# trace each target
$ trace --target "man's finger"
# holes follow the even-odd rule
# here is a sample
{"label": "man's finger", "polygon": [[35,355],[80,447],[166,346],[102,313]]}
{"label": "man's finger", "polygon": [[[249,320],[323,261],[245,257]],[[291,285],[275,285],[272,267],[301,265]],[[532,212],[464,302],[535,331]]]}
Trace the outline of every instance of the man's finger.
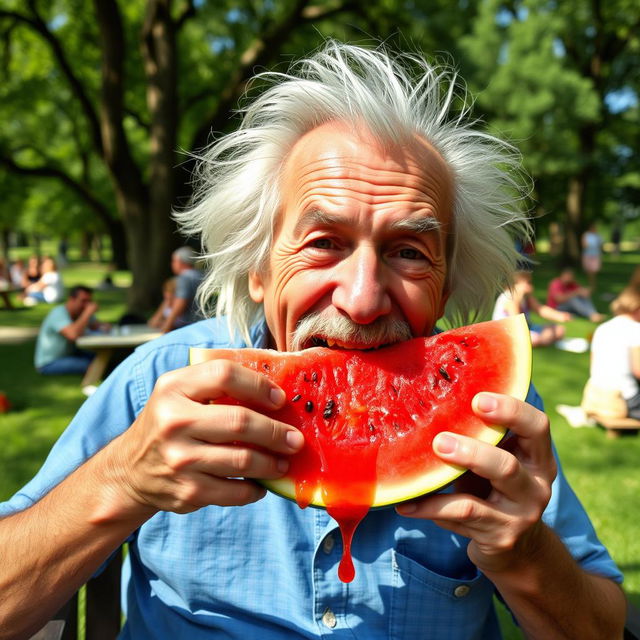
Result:
{"label": "man's finger", "polygon": [[249,369],[237,363],[222,359],[207,361],[163,374],[158,380],[156,389],[179,393],[197,402],[204,403],[210,402],[227,395],[241,402],[249,402],[254,405],[266,408],[278,408],[284,403],[285,399],[284,391],[265,376]]}
{"label": "man's finger", "polygon": [[235,405],[212,404],[194,408],[191,414],[188,435],[191,438],[211,444],[228,444],[236,442],[249,443],[268,450],[289,455],[299,451],[304,443],[304,435],[294,427],[270,418],[250,409]]}

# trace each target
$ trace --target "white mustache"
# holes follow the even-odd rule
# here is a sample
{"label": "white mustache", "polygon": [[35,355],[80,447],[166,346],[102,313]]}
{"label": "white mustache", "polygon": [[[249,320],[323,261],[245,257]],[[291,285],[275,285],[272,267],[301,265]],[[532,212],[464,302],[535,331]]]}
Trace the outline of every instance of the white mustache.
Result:
{"label": "white mustache", "polygon": [[297,351],[303,349],[313,337],[329,338],[347,343],[376,346],[407,340],[413,337],[410,326],[406,321],[385,317],[381,317],[369,324],[364,325],[355,323],[345,316],[325,316],[317,312],[313,312],[301,317],[292,336],[292,349]]}

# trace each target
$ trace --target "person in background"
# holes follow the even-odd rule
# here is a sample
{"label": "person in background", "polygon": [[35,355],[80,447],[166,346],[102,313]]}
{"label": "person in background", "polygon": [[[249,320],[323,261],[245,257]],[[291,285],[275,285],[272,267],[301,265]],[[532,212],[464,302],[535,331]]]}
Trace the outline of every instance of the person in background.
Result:
{"label": "person in background", "polygon": [[546,303],[549,307],[575,315],[586,318],[593,322],[601,322],[606,317],[597,311],[591,299],[591,289],[581,286],[575,279],[573,267],[565,267],[556,278],[549,283]]}
{"label": "person in background", "polygon": [[603,240],[597,230],[596,224],[592,223],[582,235],[581,240],[582,253],[581,257],[582,261],[582,267],[588,279],[590,289],[593,293],[596,288],[597,275],[601,269],[602,259],[602,250]]}
{"label": "person in background", "polygon": [[25,289],[32,284],[38,282],[41,276],[41,262],[39,256],[33,255],[29,257],[26,268],[23,275],[22,288]]}
{"label": "person in background", "polygon": [[38,281],[27,286],[25,290],[25,296],[23,301],[26,306],[33,306],[41,302],[52,304],[61,301],[64,295],[64,288],[61,275],[57,269],[55,261],[50,257],[46,257],[43,261],[41,267],[41,275]]}
{"label": "person in background", "polygon": [[584,392],[582,405],[586,408],[601,406],[603,397],[610,398],[607,404],[612,405],[615,401],[611,393],[619,394],[624,401],[627,416],[618,416],[640,419],[640,288],[628,285],[610,305],[614,317],[598,326],[594,333],[591,345],[590,376]]}
{"label": "person in background", "polygon": [[161,328],[165,322],[172,309],[175,297],[176,285],[176,277],[172,278],[168,278],[163,284],[163,299],[159,306],[151,317],[147,322],[148,326],[155,328]]}
{"label": "person in background", "polygon": [[25,269],[25,264],[23,259],[18,258],[11,264],[9,272],[10,274],[10,281],[12,286],[17,289],[21,289],[24,287]]}
{"label": "person in background", "polygon": [[564,323],[571,319],[571,313],[557,310],[539,302],[533,292],[532,272],[524,270],[518,270],[514,274],[510,288],[502,292],[498,297],[495,304],[492,319],[498,319],[523,313],[529,326],[532,346],[537,347],[551,345],[563,339],[565,334],[565,328],[558,324],[539,325],[532,322],[529,314],[534,313],[547,320],[554,322]]}
{"label": "person in background", "polygon": [[201,318],[195,299],[198,288],[202,280],[203,275],[201,271],[195,268],[197,254],[191,247],[183,246],[173,252],[171,262],[171,267],[175,277],[175,290],[171,306],[158,328],[164,333],[187,325]]}
{"label": "person in background", "polygon": [[109,329],[110,325],[106,323],[100,323],[94,316],[99,306],[93,299],[92,289],[83,285],[76,285],[70,291],[66,302],[53,308],[45,318],[40,328],[36,344],[34,363],[38,372],[44,375],[75,374],[84,374],[95,354],[79,350],[76,345],[76,340],[88,330],[100,331]]}

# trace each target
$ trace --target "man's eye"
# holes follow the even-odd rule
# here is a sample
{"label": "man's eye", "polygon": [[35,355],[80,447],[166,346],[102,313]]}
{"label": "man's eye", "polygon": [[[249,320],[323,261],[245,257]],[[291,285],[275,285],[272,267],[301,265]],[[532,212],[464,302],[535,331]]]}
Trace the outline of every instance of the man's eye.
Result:
{"label": "man's eye", "polygon": [[424,256],[421,252],[413,248],[407,247],[400,249],[397,253],[398,257],[409,260],[419,260],[424,258]]}
{"label": "man's eye", "polygon": [[332,240],[328,238],[322,238],[318,238],[313,240],[309,245],[315,248],[325,250],[334,249],[334,244]]}

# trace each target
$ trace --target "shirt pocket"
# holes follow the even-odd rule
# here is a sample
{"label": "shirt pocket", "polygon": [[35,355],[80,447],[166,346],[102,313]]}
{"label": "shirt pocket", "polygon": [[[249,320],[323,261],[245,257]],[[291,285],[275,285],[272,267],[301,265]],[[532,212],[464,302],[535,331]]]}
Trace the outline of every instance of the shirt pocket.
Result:
{"label": "shirt pocket", "polygon": [[493,605],[494,586],[480,571],[472,579],[460,580],[440,575],[428,569],[417,562],[394,550],[392,555],[393,571],[389,625],[389,640],[489,640],[500,637]]}

